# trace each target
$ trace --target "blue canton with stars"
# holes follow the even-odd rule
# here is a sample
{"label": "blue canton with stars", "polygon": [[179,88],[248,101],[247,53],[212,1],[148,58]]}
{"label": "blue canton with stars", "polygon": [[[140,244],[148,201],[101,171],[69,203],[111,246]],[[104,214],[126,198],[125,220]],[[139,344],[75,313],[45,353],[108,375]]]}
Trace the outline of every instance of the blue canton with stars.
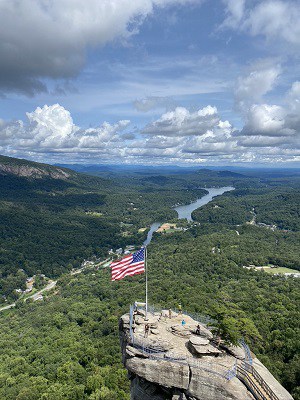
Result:
{"label": "blue canton with stars", "polygon": [[133,263],[144,261],[145,257],[145,248],[142,248],[142,249],[138,251],[135,253],[133,253],[133,257],[132,262]]}

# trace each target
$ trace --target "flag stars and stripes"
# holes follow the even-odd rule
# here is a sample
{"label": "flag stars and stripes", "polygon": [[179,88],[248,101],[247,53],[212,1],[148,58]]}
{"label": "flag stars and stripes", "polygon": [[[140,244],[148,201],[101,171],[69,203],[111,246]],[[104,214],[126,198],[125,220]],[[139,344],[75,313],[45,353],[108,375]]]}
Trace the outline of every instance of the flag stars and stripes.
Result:
{"label": "flag stars and stripes", "polygon": [[120,260],[114,262],[110,264],[112,275],[112,281],[118,280],[122,279],[127,276],[131,276],[145,272],[145,248],[143,248],[138,251],[134,253],[124,257]]}

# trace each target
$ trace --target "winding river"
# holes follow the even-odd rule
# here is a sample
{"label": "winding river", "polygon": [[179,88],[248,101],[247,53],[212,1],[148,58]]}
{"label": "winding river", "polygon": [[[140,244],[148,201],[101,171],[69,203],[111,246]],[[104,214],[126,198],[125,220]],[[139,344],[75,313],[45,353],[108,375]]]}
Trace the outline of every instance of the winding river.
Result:
{"label": "winding river", "polygon": [[[210,202],[213,198],[222,194],[228,191],[234,190],[234,187],[223,187],[221,188],[205,188],[206,191],[208,191],[208,194],[204,196],[189,204],[176,207],[175,208],[178,214],[178,219],[186,219],[189,221],[193,221],[191,214],[194,210],[203,206]],[[151,242],[153,234],[159,227],[161,224],[161,222],[154,222],[150,227],[150,229],[147,235],[147,238],[143,244],[145,246]]]}

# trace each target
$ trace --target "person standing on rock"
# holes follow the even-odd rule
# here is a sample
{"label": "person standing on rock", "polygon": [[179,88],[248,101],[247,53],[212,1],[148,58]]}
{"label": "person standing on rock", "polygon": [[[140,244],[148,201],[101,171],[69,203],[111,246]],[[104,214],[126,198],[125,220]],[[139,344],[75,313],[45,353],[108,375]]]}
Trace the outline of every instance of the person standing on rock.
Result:
{"label": "person standing on rock", "polygon": [[198,324],[196,330],[196,334],[199,335],[201,334],[200,328],[200,324]]}
{"label": "person standing on rock", "polygon": [[173,318],[172,317],[172,311],[173,310],[169,309],[169,319]]}
{"label": "person standing on rock", "polygon": [[148,323],[145,324],[145,329],[144,338],[147,338],[148,336],[150,327]]}
{"label": "person standing on rock", "polygon": [[179,315],[182,315],[182,306],[180,303],[178,306]]}

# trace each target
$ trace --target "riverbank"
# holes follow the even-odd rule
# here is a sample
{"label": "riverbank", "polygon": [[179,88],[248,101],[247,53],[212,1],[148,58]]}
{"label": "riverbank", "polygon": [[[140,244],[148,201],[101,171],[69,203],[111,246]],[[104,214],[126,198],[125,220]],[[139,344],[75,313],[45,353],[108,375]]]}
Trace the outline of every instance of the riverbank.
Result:
{"label": "riverbank", "polygon": [[208,194],[187,205],[184,205],[176,207],[175,208],[178,214],[178,219],[186,219],[189,221],[193,221],[192,216],[192,212],[198,208],[199,208],[205,205],[211,201],[212,201],[214,197],[219,196],[225,193],[226,192],[234,190],[236,188],[228,186],[230,187],[212,188],[205,188],[206,191],[208,191]]}
{"label": "riverbank", "polygon": [[[214,197],[219,196],[226,192],[231,191],[236,188],[230,186],[226,187],[216,188],[204,188],[208,193],[190,204],[178,206],[173,209],[178,212],[178,219],[186,219],[190,222],[193,221],[192,216],[192,212],[197,209],[203,206],[212,201]],[[147,237],[143,244],[145,247],[151,242],[154,232],[158,230],[158,229],[162,224],[162,222],[155,222],[150,226],[150,230],[148,232]]]}

